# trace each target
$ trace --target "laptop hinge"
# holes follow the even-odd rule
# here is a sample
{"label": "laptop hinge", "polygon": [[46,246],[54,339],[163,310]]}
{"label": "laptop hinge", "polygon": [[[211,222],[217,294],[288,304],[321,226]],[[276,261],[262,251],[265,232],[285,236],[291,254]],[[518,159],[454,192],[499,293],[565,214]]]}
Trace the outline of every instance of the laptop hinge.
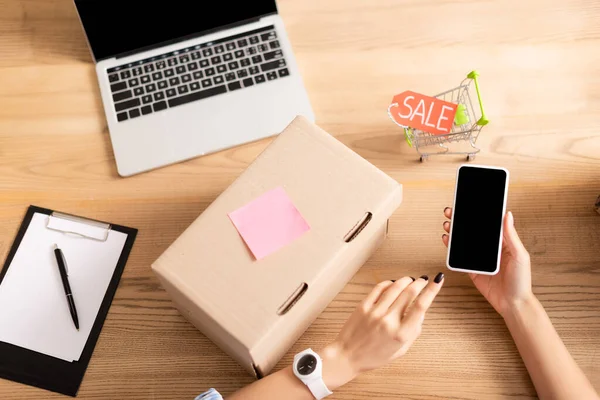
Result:
{"label": "laptop hinge", "polygon": [[173,44],[181,42],[203,36],[216,32],[248,24],[253,22],[257,22],[264,17],[271,15],[275,15],[278,13],[270,13],[263,15],[247,19],[230,24],[211,29],[170,40],[136,49],[121,53],[107,58],[114,58],[118,59],[139,53],[151,50]]}

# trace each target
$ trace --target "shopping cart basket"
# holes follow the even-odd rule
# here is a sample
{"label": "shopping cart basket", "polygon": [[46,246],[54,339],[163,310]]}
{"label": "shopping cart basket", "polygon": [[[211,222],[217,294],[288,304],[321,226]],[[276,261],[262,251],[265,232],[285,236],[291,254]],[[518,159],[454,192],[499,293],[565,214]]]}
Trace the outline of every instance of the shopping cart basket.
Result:
{"label": "shopping cart basket", "polygon": [[[479,74],[475,71],[471,71],[458,87],[439,94],[433,97],[453,103],[458,104],[457,110],[451,132],[447,134],[435,134],[401,125],[392,117],[391,109],[395,104],[388,106],[388,114],[392,120],[404,130],[405,138],[408,144],[416,149],[420,156],[421,163],[432,155],[453,154],[466,155],[467,161],[472,161],[480,150],[475,144],[483,126],[487,125],[489,122],[485,115],[478,82]],[[450,151],[447,144],[453,142],[467,142],[471,147],[464,151]],[[474,105],[475,95],[477,101]]]}

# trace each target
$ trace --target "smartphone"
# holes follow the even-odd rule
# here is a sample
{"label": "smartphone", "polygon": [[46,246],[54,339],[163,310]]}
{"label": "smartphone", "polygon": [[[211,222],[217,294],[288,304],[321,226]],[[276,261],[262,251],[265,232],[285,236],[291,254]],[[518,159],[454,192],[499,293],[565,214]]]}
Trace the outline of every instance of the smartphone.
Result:
{"label": "smartphone", "polygon": [[503,220],[505,213],[508,188],[509,172],[503,168],[475,165],[461,165],[457,172],[455,194],[452,216],[448,249],[447,266],[450,270],[490,275],[494,275],[499,272],[503,232]]}

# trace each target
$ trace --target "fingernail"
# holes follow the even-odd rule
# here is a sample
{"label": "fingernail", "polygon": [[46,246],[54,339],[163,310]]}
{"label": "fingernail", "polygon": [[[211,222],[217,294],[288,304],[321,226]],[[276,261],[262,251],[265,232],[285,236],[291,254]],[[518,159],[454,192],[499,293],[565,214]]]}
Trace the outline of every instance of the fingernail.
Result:
{"label": "fingernail", "polygon": [[397,280],[391,280],[391,282],[395,282]]}
{"label": "fingernail", "polygon": [[415,278],[411,276],[410,278],[411,278],[413,282],[416,280]]}
{"label": "fingernail", "polygon": [[509,221],[511,225],[514,225],[514,217],[511,211],[508,212],[509,217]]}
{"label": "fingernail", "polygon": [[429,279],[427,275],[423,275],[419,278],[422,279],[424,279],[426,281]]}
{"label": "fingernail", "polygon": [[440,272],[435,276],[434,281],[434,283],[439,284],[444,278],[444,274],[441,272]]}
{"label": "fingernail", "polygon": [[442,234],[442,238],[445,238],[447,235],[448,234]]}
{"label": "fingernail", "polygon": [[445,213],[448,209],[449,210],[450,207],[445,207],[444,210]]}

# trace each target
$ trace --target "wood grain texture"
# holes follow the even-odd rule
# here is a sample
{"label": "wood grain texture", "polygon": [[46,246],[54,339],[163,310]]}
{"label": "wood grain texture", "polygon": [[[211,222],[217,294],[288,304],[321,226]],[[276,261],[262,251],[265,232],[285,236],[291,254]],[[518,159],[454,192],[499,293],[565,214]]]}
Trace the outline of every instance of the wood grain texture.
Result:
{"label": "wood grain texture", "polygon": [[[445,250],[440,242],[443,207],[451,203],[458,157],[434,158],[420,165],[417,154],[403,142],[400,130],[387,118],[386,108],[393,95],[407,89],[432,94],[455,87],[472,68],[480,70],[483,95],[491,124],[485,127],[478,143],[483,149],[476,162],[507,167],[512,172],[508,208],[514,212],[517,227],[532,256],[534,289],[566,344],[596,388],[600,390],[600,219],[592,207],[600,189],[600,8],[597,0],[460,0],[371,0],[281,0],[279,4],[319,125],[404,185],[405,201],[390,222],[390,238],[367,263],[278,365],[287,366],[296,352],[330,342],[355,306],[377,281],[408,275],[433,274],[444,269]],[[71,0],[0,0],[0,257],[4,259],[29,203],[139,228],[140,233],[79,394],[80,399],[189,399],[213,386],[228,394],[252,381],[243,370],[180,316],[150,270],[150,264],[270,142],[266,140],[123,180],[117,176],[93,65]],[[463,274],[447,273],[446,285],[428,315],[423,334],[403,360],[362,376],[337,392],[334,399],[529,399],[537,397],[505,325]],[[0,399],[57,399],[61,396],[1,379]]]}

